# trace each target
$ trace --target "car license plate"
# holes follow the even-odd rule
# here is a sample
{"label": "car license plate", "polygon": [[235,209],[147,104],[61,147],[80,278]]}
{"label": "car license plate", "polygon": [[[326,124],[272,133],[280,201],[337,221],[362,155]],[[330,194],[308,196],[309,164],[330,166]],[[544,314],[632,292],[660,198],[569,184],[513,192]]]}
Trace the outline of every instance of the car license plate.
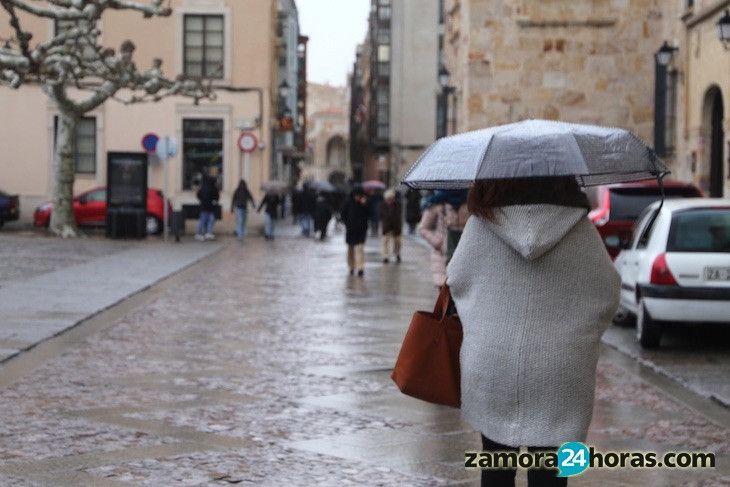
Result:
{"label": "car license plate", "polygon": [[704,272],[706,281],[730,281],[730,267],[706,267]]}

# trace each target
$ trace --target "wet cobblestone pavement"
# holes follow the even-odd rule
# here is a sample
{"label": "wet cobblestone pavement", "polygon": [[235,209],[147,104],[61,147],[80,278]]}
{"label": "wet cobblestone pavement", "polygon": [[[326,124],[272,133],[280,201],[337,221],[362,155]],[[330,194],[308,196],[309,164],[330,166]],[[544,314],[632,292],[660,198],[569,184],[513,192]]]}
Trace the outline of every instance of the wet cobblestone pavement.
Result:
{"label": "wet cobblestone pavement", "polygon": [[[406,239],[403,265],[382,265],[376,241],[369,241],[365,279],[347,276],[341,234],[326,244],[298,238],[281,238],[269,244],[255,237],[241,245],[231,240],[226,249],[172,278],[169,285],[151,294],[150,299],[114,317],[113,323],[56,352],[36,368],[0,390],[0,486],[93,486],[350,485],[475,485],[479,473],[463,469],[464,450],[477,450],[479,437],[460,418],[458,410],[430,405],[401,395],[388,378],[412,311],[430,307],[435,296],[428,270],[428,252],[412,240]],[[616,351],[605,349],[599,364],[596,408],[588,443],[600,450],[713,450],[719,455],[715,470],[591,471],[568,483],[577,486],[730,486],[730,412],[705,414],[635,371]]]}

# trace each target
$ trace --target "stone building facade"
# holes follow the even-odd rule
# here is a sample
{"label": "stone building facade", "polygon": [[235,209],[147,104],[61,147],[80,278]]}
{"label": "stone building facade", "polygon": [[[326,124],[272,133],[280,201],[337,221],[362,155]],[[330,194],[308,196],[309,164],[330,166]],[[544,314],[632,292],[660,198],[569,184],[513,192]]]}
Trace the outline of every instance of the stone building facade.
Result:
{"label": "stone building facade", "polygon": [[302,169],[302,180],[327,180],[337,183],[344,183],[351,175],[349,142],[348,107],[348,90],[344,87],[333,86],[325,84],[309,83],[307,89],[307,154],[306,161]]}
{"label": "stone building facade", "polygon": [[666,25],[679,14],[666,6],[672,2],[652,0],[576,0],[569,2],[554,0],[446,0],[445,61],[456,89],[451,101],[451,131],[460,132],[530,118],[539,118],[627,127],[649,142],[653,135],[653,97],[654,53],[666,37]]}
{"label": "stone building facade", "polygon": [[719,38],[717,24],[722,15],[730,8],[730,0],[684,0],[682,4],[682,12],[676,24],[675,36],[677,49],[672,57],[668,72],[673,73],[677,81],[676,97],[668,106],[676,105],[675,114],[669,113],[669,120],[676,118],[676,124],[669,123],[667,129],[673,132],[669,146],[673,148],[667,156],[677,177],[696,182],[706,195],[730,197],[730,104],[730,45],[724,47]]}

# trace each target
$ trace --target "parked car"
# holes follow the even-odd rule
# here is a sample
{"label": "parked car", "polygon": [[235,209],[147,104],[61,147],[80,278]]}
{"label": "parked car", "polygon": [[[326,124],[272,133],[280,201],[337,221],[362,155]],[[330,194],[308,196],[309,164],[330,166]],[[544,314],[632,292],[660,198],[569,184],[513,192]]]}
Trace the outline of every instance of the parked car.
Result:
{"label": "parked car", "polygon": [[[622,247],[626,246],[631,239],[635,222],[638,217],[645,208],[655,201],[661,199],[661,192],[656,179],[633,183],[627,183],[596,187],[589,191],[589,197],[592,203],[593,209],[589,214],[589,218],[593,221],[606,245],[609,254],[614,260]],[[665,199],[703,197],[701,190],[691,183],[671,180],[664,180]]]}
{"label": "parked car", "polygon": [[10,195],[0,190],[0,230],[6,221],[14,221],[19,219],[19,199],[17,195]]}
{"label": "parked car", "polygon": [[[107,204],[105,187],[98,187],[80,194],[73,199],[73,209],[77,225],[102,227],[106,225],[106,214]],[[163,194],[159,189],[149,188],[147,195],[147,218],[146,223],[147,233],[151,235],[161,233],[163,229],[162,222],[164,217]],[[34,212],[34,226],[49,226],[52,209],[52,202],[47,202],[40,205]],[[168,200],[168,215],[172,215],[172,210]]]}
{"label": "parked car", "polygon": [[623,250],[614,262],[621,277],[620,312],[636,319],[637,339],[644,348],[655,348],[659,346],[664,322],[687,323],[730,323],[730,199],[677,199],[665,202],[660,211],[658,201],[644,211],[638,221],[636,231],[628,249]]}

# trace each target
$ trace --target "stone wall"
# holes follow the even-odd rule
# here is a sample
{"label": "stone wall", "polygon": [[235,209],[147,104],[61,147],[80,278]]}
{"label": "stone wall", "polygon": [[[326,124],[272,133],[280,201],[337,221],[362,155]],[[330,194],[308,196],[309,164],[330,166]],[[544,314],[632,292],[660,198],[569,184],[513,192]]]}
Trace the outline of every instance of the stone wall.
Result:
{"label": "stone wall", "polygon": [[457,90],[451,102],[457,132],[531,118],[539,118],[622,127],[633,130],[650,145],[653,140],[654,76],[654,54],[679,18],[679,2],[671,0],[542,0],[447,0],[446,31],[446,62]]}

